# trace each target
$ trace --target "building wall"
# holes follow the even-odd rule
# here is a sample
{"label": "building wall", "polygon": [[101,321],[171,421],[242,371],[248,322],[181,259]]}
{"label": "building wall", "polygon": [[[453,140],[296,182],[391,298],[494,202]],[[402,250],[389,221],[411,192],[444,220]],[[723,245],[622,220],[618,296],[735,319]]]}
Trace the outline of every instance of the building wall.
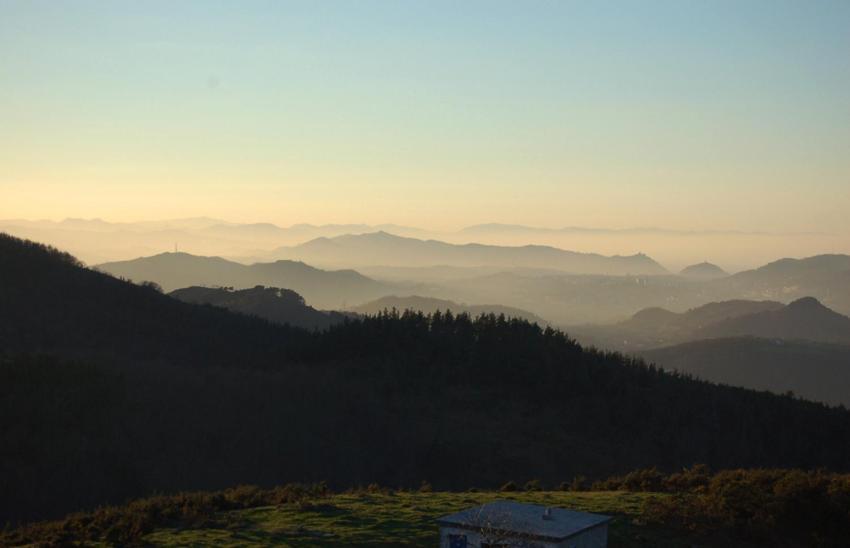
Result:
{"label": "building wall", "polygon": [[514,548],[559,548],[560,544],[540,541],[531,541],[520,539],[512,539],[504,537],[486,539],[478,532],[473,530],[450,527],[442,527],[440,530],[440,548],[451,548],[450,539],[450,535],[465,535],[467,540],[467,548],[479,548],[482,541],[496,542],[506,544]]}
{"label": "building wall", "polygon": [[560,548],[606,548],[608,544],[608,524],[605,523],[583,532],[580,534],[562,541],[558,546]]}
{"label": "building wall", "polygon": [[493,539],[482,539],[482,535],[478,531],[452,527],[441,527],[440,532],[440,548],[451,548],[450,535],[466,535],[467,548],[480,548],[482,540],[486,541],[503,543],[515,548],[607,548],[608,524],[603,524],[558,543],[533,540],[503,538]]}

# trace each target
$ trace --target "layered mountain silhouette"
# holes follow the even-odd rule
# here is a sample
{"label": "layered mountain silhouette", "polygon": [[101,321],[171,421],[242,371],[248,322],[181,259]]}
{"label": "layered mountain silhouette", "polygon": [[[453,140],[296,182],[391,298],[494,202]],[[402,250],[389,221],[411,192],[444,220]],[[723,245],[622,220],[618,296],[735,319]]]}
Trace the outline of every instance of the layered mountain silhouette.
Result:
{"label": "layered mountain silhouette", "polygon": [[786,305],[773,301],[751,301],[741,300],[712,303],[680,313],[658,308],[643,309],[628,320],[614,325],[578,327],[571,331],[581,341],[602,347],[635,353],[664,368],[673,369],[715,382],[781,393],[791,391],[803,397],[829,403],[850,405],[850,319],[827,308],[814,298],[806,297]]}
{"label": "layered mountain silhouette", "polygon": [[802,259],[794,259],[788,258],[775,261],[757,269],[741,272],[726,278],[712,282],[712,290],[736,295],[740,298],[755,299],[771,299],[786,302],[808,296],[813,296],[829,307],[843,314],[850,314],[850,259],[850,255],[832,254],[814,256]]}
{"label": "layered mountain silhouette", "polygon": [[667,274],[666,270],[651,258],[642,254],[627,256],[607,256],[569,251],[547,246],[531,245],[515,247],[475,244],[453,244],[435,240],[423,240],[398,236],[382,231],[357,235],[345,235],[332,238],[318,238],[297,246],[280,248],[273,253],[276,257],[303,261],[316,265],[357,267],[363,265],[404,266],[485,266],[547,268],[579,274],[638,275],[643,274],[654,275]]}
{"label": "layered mountain silhouette", "polygon": [[[159,283],[167,291],[190,286],[232,286],[241,290],[259,285],[292,289],[302,295],[309,304],[319,309],[344,309],[389,295],[413,295],[470,303],[493,303],[524,310],[562,326],[610,322],[627,318],[643,308],[660,307],[677,312],[699,307],[708,303],[735,300],[768,300],[786,302],[811,295],[839,313],[850,315],[850,272],[842,269],[850,260],[847,256],[818,256],[805,259],[784,261],[719,279],[703,281],[672,275],[611,276],[605,275],[571,274],[545,267],[497,266],[428,266],[364,267],[370,274],[393,281],[380,281],[351,270],[325,271],[297,261],[285,260],[247,265],[214,257],[202,257],[181,253],[167,253],[133,260],[100,265],[104,271],[136,281],[150,280]],[[410,257],[405,250],[409,244],[430,246],[430,242],[379,234],[312,241],[314,245],[328,249],[329,262],[347,263],[344,257],[354,248],[340,247],[339,256],[334,251],[341,242],[383,240],[392,243],[385,250],[399,244],[395,262],[441,260],[448,258],[441,254],[430,259]],[[369,255],[370,243],[360,250],[363,262],[393,261],[381,253]],[[438,243],[437,247],[461,255],[471,247]],[[501,248],[496,246],[497,254],[534,252],[537,248]],[[556,254],[569,252],[545,248]]]}
{"label": "layered mountain silhouette", "polygon": [[850,315],[850,270],[843,269],[850,261],[850,255],[830,255],[783,261],[715,280],[699,281],[677,276],[605,276],[558,274],[550,272],[533,273],[515,270],[483,275],[475,275],[434,282],[440,286],[440,293],[435,292],[428,295],[468,302],[497,302],[504,305],[525,309],[573,331],[577,324],[614,322],[624,320],[643,308],[659,307],[676,312],[681,312],[715,302],[739,300],[761,301],[768,300],[785,303],[809,296],[813,297],[840,314]]}
{"label": "layered mountain silhouette", "polygon": [[546,321],[532,313],[521,309],[499,305],[469,305],[461,304],[448,300],[418,296],[408,296],[404,297],[388,296],[351,308],[353,312],[364,314],[376,314],[388,310],[395,310],[402,311],[409,310],[422,312],[428,314],[438,311],[450,311],[455,314],[464,313],[474,317],[483,314],[505,315],[507,317],[524,319],[540,325],[547,325]]}
{"label": "layered mountain silhouette", "polygon": [[718,266],[708,262],[702,262],[702,263],[691,265],[684,268],[680,273],[681,276],[694,280],[703,281],[723,278],[728,276],[729,274]]}
{"label": "layered mountain silhouette", "polygon": [[700,338],[712,338],[742,336],[751,336],[792,340],[798,339],[823,342],[850,344],[850,318],[837,313],[822,305],[816,298],[804,297],[778,309],[769,309],[752,314],[741,315],[708,325],[701,330]]}
{"label": "layered mountain silhouette", "polygon": [[461,233],[473,235],[502,234],[522,234],[526,235],[537,234],[569,234],[582,233],[605,234],[641,234],[693,235],[708,234],[726,234],[730,235],[743,234],[758,234],[738,231],[710,230],[681,230],[656,227],[610,228],[599,228],[576,226],[571,226],[552,228],[539,227],[523,225],[498,223],[487,223],[468,226],[462,229]]}
{"label": "layered mountain silhouette", "polygon": [[701,340],[640,352],[642,357],[667,369],[691,374],[705,380],[778,393],[792,392],[800,397],[832,404],[850,406],[850,346],[795,340],[788,340],[747,337],[735,337]]}
{"label": "layered mountain silhouette", "polygon": [[[607,475],[651,464],[672,470],[699,461],[716,468],[739,466],[829,466],[842,471],[850,460],[850,414],[808,402],[706,383],[668,374],[631,359],[585,349],[562,333],[513,318],[391,314],[353,319],[313,333],[212,306],[190,304],[160,293],[155,287],[135,284],[83,267],[73,256],[0,234],[0,432],[0,521],[39,519],[147,495],[250,483],[262,485],[325,480],[336,487],[369,484],[416,486],[426,477],[441,489],[500,485],[507,478],[538,478],[550,484],[580,474]],[[278,293],[283,300],[298,300],[290,293]]]}
{"label": "layered mountain silhouette", "polygon": [[207,304],[224,308],[234,312],[260,317],[276,323],[309,329],[325,329],[344,320],[347,315],[333,311],[320,311],[306,304],[304,298],[292,290],[270,287],[258,286],[249,289],[237,290],[230,288],[214,288],[194,286],[173,291],[169,295],[181,301],[196,304]]}
{"label": "layered mountain silhouette", "polygon": [[0,229],[16,236],[44,242],[69,250],[89,264],[130,259],[136,257],[153,255],[176,248],[197,255],[236,257],[262,257],[263,262],[268,251],[282,245],[293,245],[317,238],[386,230],[401,235],[418,236],[429,234],[421,229],[389,224],[374,225],[358,224],[333,224],[321,225],[299,224],[286,227],[268,223],[233,223],[209,217],[192,218],[157,221],[123,222],[111,222],[100,219],[82,219],[70,218],[60,221],[13,219],[0,220]]}
{"label": "layered mountain silhouette", "polygon": [[133,260],[100,264],[96,268],[114,275],[136,281],[154,281],[168,291],[191,286],[228,286],[241,289],[252,288],[258,285],[291,289],[304,297],[309,304],[321,309],[337,309],[374,299],[392,292],[393,287],[366,277],[352,270],[327,271],[315,268],[301,262],[283,260],[270,263],[260,263],[245,265],[217,257],[201,257],[183,253],[164,253],[157,255]]}
{"label": "layered mountain silhouette", "polygon": [[582,340],[606,348],[621,350],[641,350],[703,339],[748,336],[792,340],[796,339],[832,343],[850,344],[850,318],[837,313],[824,306],[814,298],[807,297],[785,305],[775,301],[755,301],[739,300],[711,303],[678,314],[662,308],[649,308],[640,311],[628,320],[607,326],[577,326],[571,331]]}

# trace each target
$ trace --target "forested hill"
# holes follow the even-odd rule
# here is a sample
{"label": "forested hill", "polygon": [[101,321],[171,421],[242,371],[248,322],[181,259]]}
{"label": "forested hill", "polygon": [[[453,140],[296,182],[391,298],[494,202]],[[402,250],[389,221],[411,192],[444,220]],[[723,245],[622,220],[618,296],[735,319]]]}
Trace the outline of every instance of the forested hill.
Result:
{"label": "forested hill", "polygon": [[702,461],[717,469],[740,466],[778,466],[847,468],[850,461],[850,412],[786,397],[709,384],[669,374],[617,355],[585,349],[558,331],[496,316],[389,314],[346,321],[319,333],[285,328],[213,308],[182,303],[154,291],[83,269],[70,258],[30,243],[2,236],[0,246],[0,428],[0,522],[46,517],[157,492],[219,488],[242,483],[261,484],[325,480],[338,487],[370,484],[413,486],[427,479],[437,488],[495,487],[508,479],[560,482],[581,474],[592,478],[646,466],[674,469]]}
{"label": "forested hill", "polygon": [[294,291],[282,288],[258,286],[248,289],[239,289],[216,287],[211,288],[194,286],[172,291],[169,295],[184,302],[196,304],[208,304],[244,314],[260,317],[279,324],[295,326],[311,330],[324,329],[333,324],[344,321],[347,315],[336,311],[319,311],[305,303],[304,298]]}

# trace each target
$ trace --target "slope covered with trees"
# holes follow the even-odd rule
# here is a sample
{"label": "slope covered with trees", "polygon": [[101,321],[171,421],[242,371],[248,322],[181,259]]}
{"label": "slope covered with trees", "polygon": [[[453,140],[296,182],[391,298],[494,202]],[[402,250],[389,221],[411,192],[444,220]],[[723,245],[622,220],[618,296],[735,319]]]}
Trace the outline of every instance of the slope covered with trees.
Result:
{"label": "slope covered with trees", "polygon": [[260,317],[276,323],[312,330],[326,328],[345,319],[347,315],[334,311],[320,311],[306,304],[304,298],[294,291],[282,288],[258,286],[249,289],[237,290],[230,288],[211,288],[194,286],[173,291],[169,295],[184,302],[196,304],[208,304],[244,314]]}
{"label": "slope covered with trees", "polygon": [[548,322],[533,313],[521,309],[499,305],[492,305],[484,304],[474,305],[462,304],[449,300],[418,296],[388,296],[351,308],[353,312],[364,314],[377,314],[387,310],[395,309],[399,311],[411,310],[427,313],[451,311],[455,314],[464,313],[474,317],[483,314],[492,314],[523,319],[546,326]]}
{"label": "slope covered with trees", "polygon": [[220,488],[241,483],[267,484],[326,480],[337,488],[372,482],[409,487],[427,479],[437,488],[493,487],[508,477],[521,482],[534,477],[551,483],[578,475],[596,477],[644,466],[672,469],[700,461],[717,468],[744,466],[847,467],[850,460],[850,413],[791,398],[710,384],[663,372],[638,361],[584,348],[559,331],[497,316],[390,314],[345,321],[319,333],[278,326],[216,308],[182,303],[147,287],[136,286],[80,267],[71,258],[34,244],[3,236],[0,240],[0,356],[0,522],[46,517],[157,492]]}

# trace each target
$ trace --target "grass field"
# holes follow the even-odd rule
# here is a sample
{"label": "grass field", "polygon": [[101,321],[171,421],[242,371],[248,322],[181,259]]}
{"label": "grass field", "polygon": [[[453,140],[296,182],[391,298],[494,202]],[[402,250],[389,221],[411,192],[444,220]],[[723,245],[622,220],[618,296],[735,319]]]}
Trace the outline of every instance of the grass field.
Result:
{"label": "grass field", "polygon": [[269,506],[222,513],[213,522],[200,529],[160,529],[144,537],[143,542],[159,546],[191,546],[208,545],[236,547],[277,545],[298,547],[351,545],[372,546],[438,546],[438,528],[434,520],[443,515],[497,499],[510,499],[616,516],[610,528],[609,547],[681,547],[723,545],[705,541],[700,543],[679,534],[642,525],[638,519],[642,503],[649,498],[667,496],[662,494],[619,492],[557,492],[501,493],[483,492],[454,493],[442,492],[427,493],[413,492],[400,492],[392,494],[338,494],[307,504],[288,504],[277,507]]}

